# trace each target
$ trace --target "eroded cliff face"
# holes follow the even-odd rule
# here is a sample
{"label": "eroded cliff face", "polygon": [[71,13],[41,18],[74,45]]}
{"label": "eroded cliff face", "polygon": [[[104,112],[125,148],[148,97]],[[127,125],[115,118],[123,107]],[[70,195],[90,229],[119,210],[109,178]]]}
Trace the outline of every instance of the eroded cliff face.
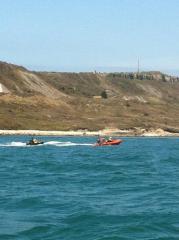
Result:
{"label": "eroded cliff face", "polygon": [[84,129],[97,130],[109,127],[123,128],[140,127],[151,128],[149,127],[174,128],[179,128],[179,82],[177,77],[172,77],[159,72],[129,73],[71,73],[49,72],[35,72],[29,71],[23,67],[11,64],[0,62],[0,129],[32,129],[55,130]]}

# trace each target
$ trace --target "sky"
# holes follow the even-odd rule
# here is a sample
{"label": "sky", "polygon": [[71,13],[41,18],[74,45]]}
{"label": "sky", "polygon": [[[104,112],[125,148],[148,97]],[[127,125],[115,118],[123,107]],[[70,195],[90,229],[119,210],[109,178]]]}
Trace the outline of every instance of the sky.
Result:
{"label": "sky", "polygon": [[179,0],[5,0],[0,0],[0,60],[24,66],[33,70],[56,71],[118,71],[137,70],[137,63],[139,58],[140,70],[159,70],[172,73],[179,73]]}

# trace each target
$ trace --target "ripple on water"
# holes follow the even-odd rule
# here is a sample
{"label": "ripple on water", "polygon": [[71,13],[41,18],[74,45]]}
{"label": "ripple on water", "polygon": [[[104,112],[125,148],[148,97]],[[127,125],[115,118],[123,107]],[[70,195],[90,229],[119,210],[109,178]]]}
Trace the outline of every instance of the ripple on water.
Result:
{"label": "ripple on water", "polygon": [[0,141],[0,152],[1,156],[0,165],[0,239],[27,240],[32,239],[56,240],[60,239],[71,240],[95,240],[130,239],[134,240],[143,239],[147,240],[156,239],[179,239],[178,221],[179,217],[179,160],[179,146],[177,138],[127,138],[120,146],[95,148],[90,145],[96,140],[92,138],[62,138],[48,137],[44,138],[47,144],[39,147],[30,147],[22,146],[26,141],[28,137],[2,137]]}

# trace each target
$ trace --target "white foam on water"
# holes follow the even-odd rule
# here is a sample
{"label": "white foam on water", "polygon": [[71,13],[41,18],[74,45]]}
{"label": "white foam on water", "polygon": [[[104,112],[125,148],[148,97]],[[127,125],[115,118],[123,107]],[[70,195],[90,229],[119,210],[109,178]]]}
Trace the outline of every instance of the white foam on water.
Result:
{"label": "white foam on water", "polygon": [[26,143],[22,142],[12,142],[8,143],[0,144],[0,146],[7,147],[21,147],[24,146],[22,147],[26,146]]}
{"label": "white foam on water", "polygon": [[53,145],[58,147],[62,147],[75,146],[90,146],[94,144],[82,143],[74,143],[69,141],[67,142],[54,141],[50,141],[43,144],[46,145]]}
{"label": "white foam on water", "polygon": [[[68,141],[68,142],[52,141],[48,141],[50,142],[46,142],[43,144],[36,145],[36,147],[39,146],[48,145],[52,145],[57,147],[61,147],[76,146],[91,146],[94,144],[82,143],[75,143]],[[9,143],[0,144],[0,147],[30,147],[29,145],[27,146],[25,142],[7,142]]]}

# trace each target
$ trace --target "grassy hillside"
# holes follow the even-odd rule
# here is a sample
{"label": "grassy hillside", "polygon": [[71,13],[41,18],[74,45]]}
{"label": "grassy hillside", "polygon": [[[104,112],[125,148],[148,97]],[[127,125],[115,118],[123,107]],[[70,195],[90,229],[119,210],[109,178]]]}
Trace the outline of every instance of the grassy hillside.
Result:
{"label": "grassy hillside", "polygon": [[32,72],[22,67],[6,63],[0,62],[0,82],[10,93],[8,94],[0,93],[0,129],[33,129],[54,130],[85,129],[96,130],[108,127],[128,128],[137,127],[164,127],[179,128],[179,79],[157,72],[139,73],[141,74],[129,73],[67,73],[45,72]]}

